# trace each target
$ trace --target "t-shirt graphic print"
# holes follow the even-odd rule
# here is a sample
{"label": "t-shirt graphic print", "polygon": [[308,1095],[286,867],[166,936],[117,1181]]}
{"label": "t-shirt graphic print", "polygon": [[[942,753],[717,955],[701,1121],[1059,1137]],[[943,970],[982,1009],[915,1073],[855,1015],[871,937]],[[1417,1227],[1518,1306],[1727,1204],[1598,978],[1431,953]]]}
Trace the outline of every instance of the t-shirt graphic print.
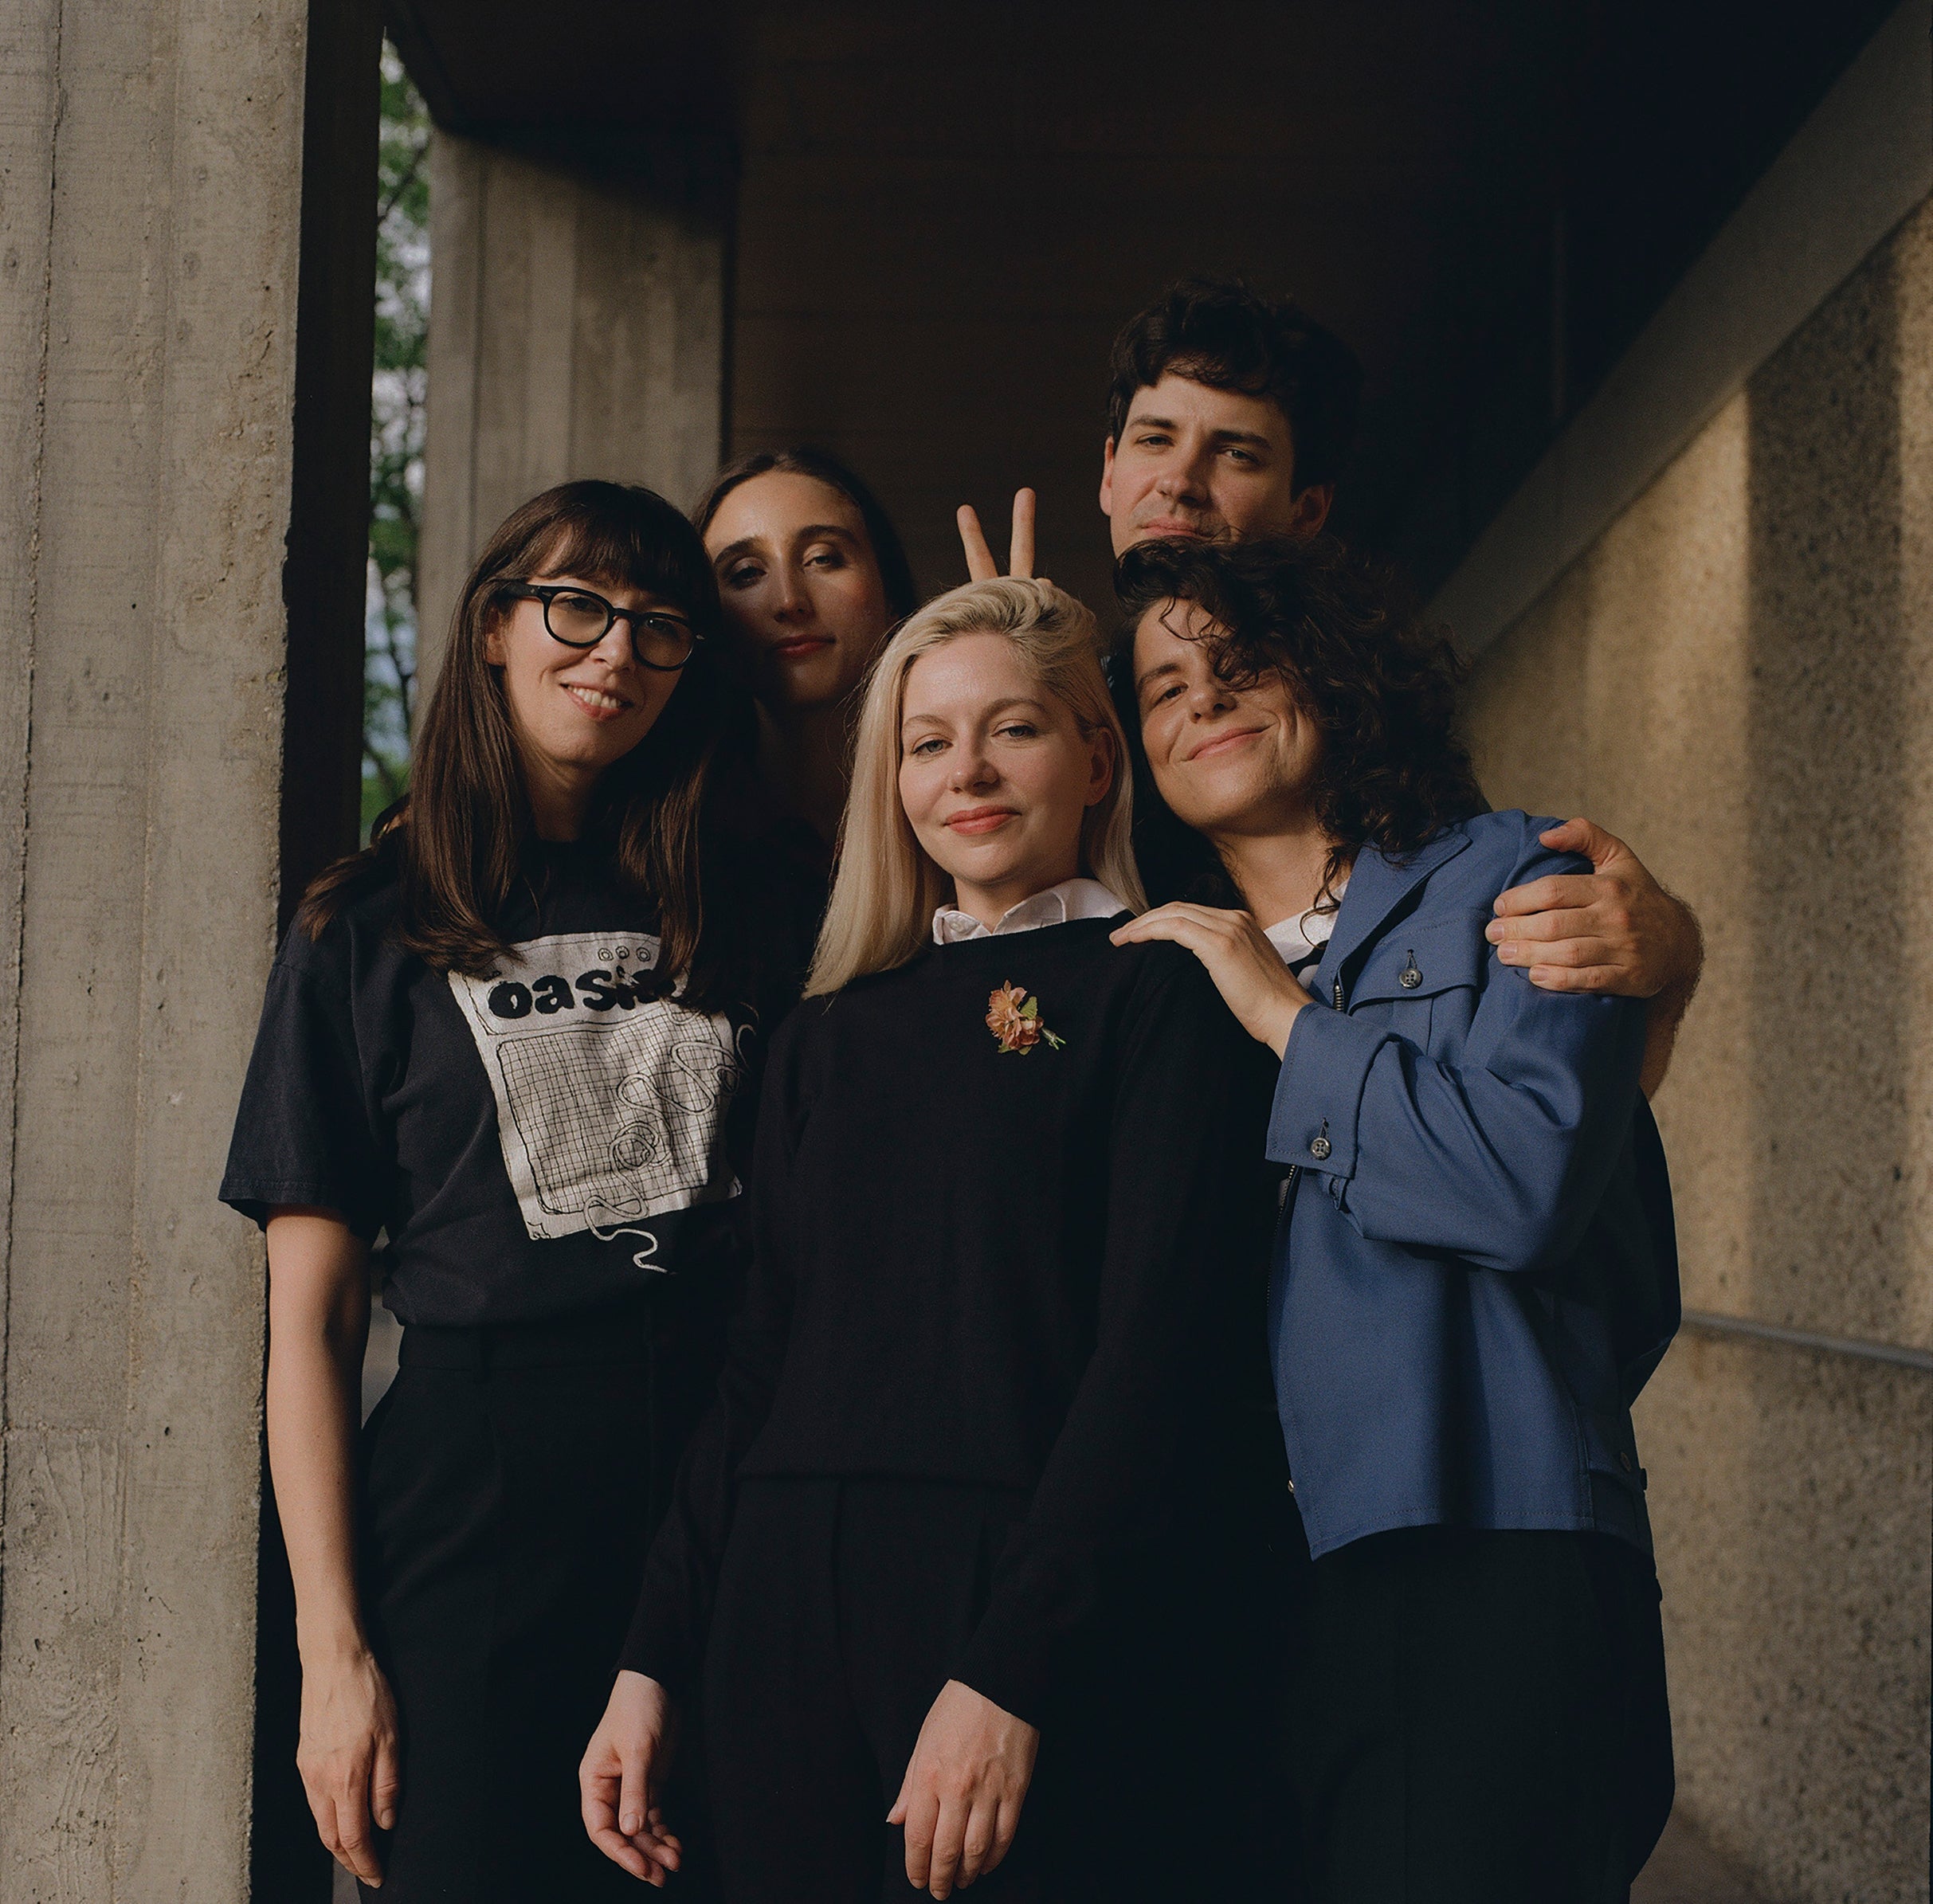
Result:
{"label": "t-shirt graphic print", "polygon": [[733,1197],[739,1189],[723,1144],[725,1115],[745,1068],[730,1019],[688,1009],[672,998],[646,996],[639,979],[655,968],[661,945],[654,935],[621,933],[568,933],[517,943],[497,975],[482,979],[451,971],[448,980],[474,1040],[496,1099],[503,1159],[529,1236],[536,1240],[589,1231],[606,1240],[641,1218]]}

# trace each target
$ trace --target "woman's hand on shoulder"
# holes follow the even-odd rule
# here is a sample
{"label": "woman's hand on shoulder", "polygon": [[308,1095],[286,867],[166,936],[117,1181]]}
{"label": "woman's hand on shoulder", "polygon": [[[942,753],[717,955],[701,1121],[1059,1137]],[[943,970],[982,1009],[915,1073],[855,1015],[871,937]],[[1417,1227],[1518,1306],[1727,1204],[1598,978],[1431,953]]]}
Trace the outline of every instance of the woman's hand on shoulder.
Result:
{"label": "woman's hand on shoulder", "polygon": [[320,1838],[332,1857],[364,1883],[376,1887],[383,1879],[372,1832],[393,1830],[401,1783],[397,1713],[390,1688],[374,1659],[364,1647],[325,1662],[303,1659],[296,1763]]}
{"label": "woman's hand on shoulder", "polygon": [[1037,1730],[959,1681],[949,1680],[928,1712],[887,1823],[904,1826],[906,1874],[910,1884],[941,1900],[998,1867],[1011,1846],[1033,1773],[1040,1739]]}
{"label": "woman's hand on shoulder", "polygon": [[1233,1015],[1250,1035],[1282,1056],[1298,1013],[1314,1001],[1307,990],[1292,974],[1251,914],[1175,901],[1155,908],[1115,930],[1110,937],[1117,946],[1166,939],[1181,945],[1197,956]]}
{"label": "woman's hand on shoulder", "polygon": [[665,1830],[658,1798],[670,1761],[674,1712],[663,1685],[641,1673],[618,1672],[602,1718],[590,1740],[579,1767],[581,1813],[588,1835],[601,1851],[634,1877],[659,1888],[682,1862],[680,1840]]}

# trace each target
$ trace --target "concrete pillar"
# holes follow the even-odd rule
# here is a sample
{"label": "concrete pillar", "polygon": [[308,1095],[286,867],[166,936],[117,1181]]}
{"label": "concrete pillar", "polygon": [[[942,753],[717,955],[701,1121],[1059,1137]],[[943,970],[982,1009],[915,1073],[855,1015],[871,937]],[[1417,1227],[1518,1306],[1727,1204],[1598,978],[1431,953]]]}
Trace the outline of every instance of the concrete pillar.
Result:
{"label": "concrete pillar", "polygon": [[[292,672],[284,564],[322,507],[347,507],[338,456],[312,463],[310,503],[297,510],[298,289],[304,256],[305,0],[119,0],[112,6],[15,0],[0,71],[0,584],[10,637],[0,676],[0,1205],[6,1218],[0,1502],[0,1900],[239,1900],[249,1895],[264,1288],[260,1244],[212,1201],[276,927],[285,684]],[[373,92],[374,14],[359,3],[319,8],[329,45],[347,46],[359,21]],[[373,197],[373,135],[363,173],[335,182]],[[312,616],[306,641],[343,643]]]}
{"label": "concrete pillar", "polygon": [[458,590],[480,545],[512,507],[539,489],[574,477],[598,476],[645,484],[687,505],[714,473],[723,442],[727,267],[725,167],[716,155],[687,153],[644,178],[595,178],[532,155],[439,131],[431,155],[433,293],[429,347],[429,413],[418,585],[420,679],[432,680]]}

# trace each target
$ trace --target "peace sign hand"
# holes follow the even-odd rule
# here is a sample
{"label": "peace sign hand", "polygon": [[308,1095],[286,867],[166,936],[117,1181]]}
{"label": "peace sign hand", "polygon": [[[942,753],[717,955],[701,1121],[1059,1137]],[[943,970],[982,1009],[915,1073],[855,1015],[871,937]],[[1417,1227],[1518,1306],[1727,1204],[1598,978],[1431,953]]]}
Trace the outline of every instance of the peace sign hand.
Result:
{"label": "peace sign hand", "polygon": [[[1030,488],[1017,490],[1014,502],[1009,573],[1014,577],[1031,578],[1034,573],[1036,495]],[[963,546],[970,581],[976,582],[998,577],[1001,572],[990,547],[975,510],[970,505],[960,506],[956,518]]]}

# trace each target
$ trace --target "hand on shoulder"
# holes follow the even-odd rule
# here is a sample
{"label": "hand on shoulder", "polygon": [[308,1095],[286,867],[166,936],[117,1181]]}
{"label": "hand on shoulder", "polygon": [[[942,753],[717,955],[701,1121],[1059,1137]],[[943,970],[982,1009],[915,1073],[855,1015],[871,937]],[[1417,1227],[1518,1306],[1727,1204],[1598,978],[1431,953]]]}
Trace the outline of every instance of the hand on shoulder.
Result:
{"label": "hand on shoulder", "polygon": [[1676,993],[1688,1003],[1703,964],[1702,934],[1690,908],[1659,884],[1625,842],[1585,818],[1578,818],[1541,832],[1540,843],[1551,851],[1581,855],[1591,861],[1590,873],[1551,873],[1510,888],[1495,900],[1496,918],[1485,930],[1504,964],[1527,969],[1531,982],[1543,989],[1601,993],[1645,998]]}
{"label": "hand on shoulder", "polygon": [[1174,901],[1153,909],[1116,929],[1110,936],[1116,946],[1168,941],[1185,948],[1198,959],[1229,1009],[1249,1035],[1282,1056],[1297,1016],[1313,999],[1288,970],[1251,914]]}

